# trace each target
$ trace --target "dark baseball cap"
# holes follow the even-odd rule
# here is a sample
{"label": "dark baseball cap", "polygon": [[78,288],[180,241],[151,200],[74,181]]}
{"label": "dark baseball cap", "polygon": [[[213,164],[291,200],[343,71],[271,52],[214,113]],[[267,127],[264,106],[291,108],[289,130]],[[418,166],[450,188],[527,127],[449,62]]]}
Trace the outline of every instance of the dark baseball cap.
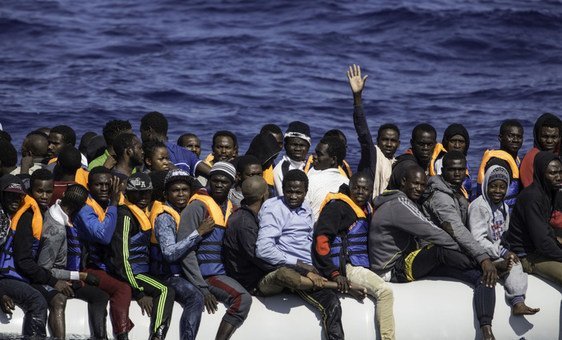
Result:
{"label": "dark baseball cap", "polygon": [[0,178],[0,191],[5,192],[11,192],[23,194],[27,194],[24,188],[23,182],[19,177],[12,175],[8,174],[1,177]]}

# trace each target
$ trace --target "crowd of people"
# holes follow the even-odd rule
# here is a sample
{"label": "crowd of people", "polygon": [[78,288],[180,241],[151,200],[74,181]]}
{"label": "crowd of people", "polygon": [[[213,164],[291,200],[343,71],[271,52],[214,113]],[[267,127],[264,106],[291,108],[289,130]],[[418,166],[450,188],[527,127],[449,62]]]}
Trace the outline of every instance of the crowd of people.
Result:
{"label": "crowd of people", "polygon": [[67,299],[76,298],[87,302],[92,339],[107,339],[106,319],[108,310],[115,339],[126,339],[134,325],[128,314],[133,299],[150,318],[150,339],[165,339],[175,301],[183,308],[179,326],[182,339],[195,339],[204,310],[215,314],[219,301],[228,307],[216,332],[216,339],[228,339],[243,324],[252,306],[252,296],[271,296],[284,291],[294,293],[320,313],[326,339],[344,339],[339,293],[350,294],[360,300],[368,296],[376,300],[376,330],[382,339],[395,339],[392,282],[406,283],[430,276],[455,278],[474,287],[474,309],[484,339],[493,339],[492,322],[496,300],[494,285],[501,281],[514,315],[532,315],[540,310],[526,305],[527,274],[534,274],[562,286],[562,200],[559,194],[562,184],[562,164],[559,157],[562,123],[556,115],[545,113],[538,119],[533,130],[534,146],[519,160],[524,131],[519,121],[508,118],[499,129],[499,149],[491,141],[478,166],[478,178],[470,178],[466,157],[470,142],[469,132],[461,123],[448,126],[438,144],[436,130],[428,123],[418,124],[411,133],[410,149],[398,156],[401,129],[390,123],[381,124],[374,140],[362,104],[362,94],[367,78],[355,64],[347,72],[354,100],[353,120],[361,148],[361,160],[354,172],[346,161],[347,136],[337,129],[326,132],[313,149],[309,125],[300,121],[291,122],[284,132],[275,124],[264,125],[243,154],[233,131],[217,131],[212,138],[212,153],[201,161],[201,142],[195,133],[185,133],[172,143],[168,138],[168,121],[161,112],[149,112],[141,118],[140,139],[127,120],[107,121],[100,136],[94,132],[84,133],[77,148],[75,130],[64,125],[30,131],[21,143],[21,160],[8,132],[0,130],[0,308],[10,314],[17,304],[25,313],[22,336],[45,338],[47,325],[54,338],[65,339],[65,307]]}

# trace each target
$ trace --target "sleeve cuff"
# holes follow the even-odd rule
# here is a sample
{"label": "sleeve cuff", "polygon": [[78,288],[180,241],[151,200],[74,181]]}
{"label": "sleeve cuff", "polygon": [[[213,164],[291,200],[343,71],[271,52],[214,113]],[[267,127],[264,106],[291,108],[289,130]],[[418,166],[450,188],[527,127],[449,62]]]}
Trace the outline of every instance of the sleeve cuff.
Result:
{"label": "sleeve cuff", "polygon": [[71,271],[70,274],[70,280],[76,281],[80,280],[79,272],[77,271]]}

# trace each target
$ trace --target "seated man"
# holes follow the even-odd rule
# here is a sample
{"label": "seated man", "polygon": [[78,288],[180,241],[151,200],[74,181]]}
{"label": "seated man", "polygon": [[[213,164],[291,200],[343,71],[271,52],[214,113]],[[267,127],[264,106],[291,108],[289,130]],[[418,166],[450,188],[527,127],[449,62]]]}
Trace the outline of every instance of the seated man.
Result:
{"label": "seated man", "polygon": [[236,171],[236,178],[235,185],[230,189],[229,193],[228,198],[232,205],[235,210],[240,207],[243,196],[241,188],[242,183],[248,178],[255,176],[259,176],[261,177],[263,173],[261,164],[259,160],[255,157],[250,155],[245,155],[237,158]]}
{"label": "seated man", "polygon": [[402,172],[400,182],[400,189],[387,191],[375,199],[375,213],[372,219],[369,235],[369,257],[372,270],[387,281],[398,282],[409,282],[421,279],[428,275],[445,276],[450,276],[464,280],[471,278],[476,286],[474,293],[474,303],[476,314],[485,339],[493,339],[491,328],[491,322],[495,305],[495,291],[493,287],[493,282],[485,282],[493,288],[486,289],[480,281],[481,273],[475,269],[478,264],[461,252],[461,248],[444,229],[451,230],[450,222],[443,222],[443,229],[439,228],[424,216],[418,206],[418,202],[423,193],[427,183],[427,178],[424,170],[416,164],[410,166]]}
{"label": "seated man", "polygon": [[[109,246],[117,224],[117,206],[119,202],[121,185],[119,178],[112,176],[110,170],[102,166],[94,168],[89,174],[88,185],[90,194],[84,207],[82,207],[73,220],[73,227],[67,228],[68,245],[70,249],[66,269],[72,271],[84,271],[99,278],[99,288],[106,292],[110,297],[110,306],[109,310],[113,328],[113,332],[118,340],[128,339],[128,332],[135,326],[129,318],[129,309],[131,298],[131,289],[128,284],[119,280],[108,273],[109,267],[109,255],[111,251]],[[87,263],[83,263],[83,250],[88,251]]]}
{"label": "seated man", "polygon": [[[177,242],[182,242],[187,238],[195,238],[196,248],[192,247],[187,255],[182,260],[181,266],[186,278],[202,292],[208,313],[213,313],[217,310],[218,300],[228,305],[228,310],[224,316],[217,332],[216,339],[228,339],[244,321],[248,315],[252,300],[250,294],[235,280],[226,274],[221,256],[222,242],[228,219],[233,208],[228,198],[228,193],[234,182],[236,170],[232,164],[224,162],[216,162],[211,169],[209,181],[210,195],[199,193],[192,196],[187,206],[181,214],[180,226],[178,231]],[[203,234],[197,235],[200,231]]]}
{"label": "seated man", "polygon": [[366,82],[367,76],[361,77],[361,68],[357,65],[353,65],[347,72],[348,79],[352,90],[354,101],[354,111],[353,116],[354,124],[361,148],[361,157],[358,167],[358,171],[368,171],[373,179],[373,189],[372,193],[373,197],[379,196],[386,189],[390,179],[393,165],[396,161],[395,154],[400,144],[400,132],[397,126],[393,124],[384,124],[379,127],[377,136],[376,145],[373,142],[362,105],[362,92]]}
{"label": "seated man", "polygon": [[236,135],[230,131],[221,130],[217,132],[213,135],[212,142],[212,153],[207,156],[204,162],[211,167],[216,162],[230,162],[238,156],[238,145]]}
{"label": "seated man", "polygon": [[[87,302],[88,308],[90,327],[92,331],[92,339],[107,339],[106,325],[107,305],[109,297],[105,292],[95,286],[99,285],[99,280],[95,275],[84,272],[66,270],[68,254],[67,237],[66,228],[70,227],[72,218],[84,205],[88,196],[88,190],[80,185],[73,184],[69,186],[64,194],[63,198],[50,207],[45,216],[40,248],[37,261],[38,265],[50,271],[56,279],[70,282],[74,297]],[[57,327],[51,327],[53,331],[58,329],[63,338],[65,333],[65,323],[64,302],[63,308],[53,313],[54,321],[58,323]],[[67,297],[63,295],[65,302]]]}
{"label": "seated man", "polygon": [[[328,131],[323,135],[322,139],[329,138],[335,138],[339,140],[346,150],[348,146],[347,143],[347,138],[341,130],[337,129],[333,129]],[[338,165],[338,170],[342,176],[344,176],[349,179],[351,177],[352,173],[351,167],[344,158],[339,166]],[[314,155],[309,155],[305,167],[303,171],[308,174],[310,171],[315,169],[313,165],[314,161]]]}
{"label": "seated man", "polygon": [[342,184],[349,184],[349,178],[341,174],[338,168],[342,163],[346,155],[346,150],[345,146],[340,139],[333,137],[322,138],[316,147],[313,159],[313,167],[315,168],[308,173],[309,182],[306,199],[312,209],[314,223],[318,219],[320,208],[325,198],[328,193],[337,193]]}
{"label": "seated man", "polygon": [[[177,232],[179,227],[181,211],[187,206],[192,190],[191,186],[194,180],[186,171],[176,169],[171,171],[166,175],[163,188],[165,203],[155,201],[152,208],[150,218],[153,229],[150,254],[151,260],[151,274],[158,277],[175,290],[175,299],[184,308],[180,321],[180,339],[185,340],[194,340],[198,331],[204,306],[203,294],[197,288],[182,276],[180,260],[195,246],[195,241],[199,235],[207,234],[207,230],[199,228],[188,237],[179,242],[177,238]],[[210,228],[212,224],[203,224]]]}
{"label": "seated man", "polygon": [[[456,277],[476,286],[475,295],[479,292],[488,296],[482,303],[489,304],[490,318],[479,322],[485,338],[492,337],[491,328],[491,319],[495,305],[495,292],[494,287],[497,277],[497,270],[483,247],[475,240],[467,226],[468,202],[462,191],[462,184],[466,174],[466,158],[460,151],[450,151],[444,157],[442,175],[433,176],[429,179],[423,203],[424,212],[434,223],[450,233],[453,238],[467,254],[481,265],[482,273],[482,279],[480,273],[470,276],[463,275]],[[495,264],[500,267],[506,263],[503,261]]]}
{"label": "seated man", "polygon": [[311,145],[310,128],[307,124],[299,121],[294,121],[290,123],[284,136],[285,152],[281,160],[275,167],[273,172],[275,188],[277,195],[283,196],[282,185],[284,174],[293,169],[303,170],[309,149]]}
{"label": "seated man", "polygon": [[511,305],[513,315],[536,314],[540,309],[529,308],[525,303],[525,295],[527,288],[527,276],[523,271],[520,261],[514,253],[507,250],[501,243],[501,237],[509,227],[509,208],[504,200],[509,184],[509,174],[506,168],[493,164],[486,172],[482,188],[483,194],[471,203],[468,210],[468,225],[474,237],[494,261],[500,261],[504,259],[510,262],[511,269],[503,276],[506,296]]}
{"label": "seated man", "polygon": [[129,283],[133,290],[133,297],[138,303],[144,313],[151,317],[150,328],[150,339],[164,339],[168,330],[172,312],[175,292],[157,279],[149,275],[149,249],[152,227],[145,211],[151,200],[152,188],[150,178],[147,174],[139,172],[129,177],[126,188],[124,204],[119,206],[117,214],[117,223],[111,242],[112,255],[110,259],[113,271],[123,280]]}
{"label": "seated man", "polygon": [[430,168],[431,160],[435,147],[437,143],[436,138],[436,131],[434,127],[426,123],[422,123],[415,126],[412,132],[411,141],[410,139],[411,149],[406,150],[405,154],[413,155],[416,162],[429,176],[430,173]]}
{"label": "seated man", "polygon": [[510,183],[505,200],[511,210],[515,204],[517,196],[521,190],[520,175],[519,166],[521,162],[518,156],[518,152],[522,146],[524,130],[520,122],[513,119],[508,119],[501,124],[498,138],[500,142],[500,150],[486,150],[482,158],[478,173],[477,182],[477,195],[481,195],[481,185],[483,182],[485,173],[488,168],[493,165],[499,165],[507,169],[510,173]]}
{"label": "seated man", "polygon": [[[24,205],[25,192],[21,181],[18,177],[11,175],[5,175],[0,178],[0,293],[0,307],[4,313],[11,314],[17,304],[25,313],[23,323],[22,336],[31,338],[36,337],[42,338],[46,337],[47,309],[48,305],[42,294],[30,285],[30,281],[17,271],[14,256],[14,239],[17,232],[18,221],[21,217],[20,207]],[[32,243],[26,246],[33,254],[37,252],[39,245],[38,235]],[[58,280],[50,279],[49,273],[41,272],[46,280],[50,280],[54,285]]]}
{"label": "seated man", "polygon": [[[259,291],[264,295],[271,295],[280,293],[285,287],[295,289],[300,296],[320,311],[324,330],[328,339],[344,339],[344,334],[341,319],[342,312],[340,302],[334,289],[318,289],[330,285],[337,289],[338,285],[316,274],[312,264],[311,248],[312,244],[313,216],[309,204],[304,201],[308,188],[308,178],[305,173],[297,169],[287,171],[283,178],[283,196],[269,199],[263,205],[258,216],[260,227],[256,244],[256,256],[270,265],[280,268],[265,276],[258,284]],[[294,271],[287,270],[286,265],[297,269],[301,275],[293,275]],[[308,279],[301,277],[305,275]]]}
{"label": "seated man", "polygon": [[342,193],[328,194],[325,200],[315,229],[313,241],[313,261],[315,265],[324,276],[337,283],[344,292],[348,292],[349,282],[362,285],[367,288],[367,293],[376,299],[376,323],[380,331],[380,339],[395,339],[393,308],[393,293],[389,285],[381,278],[370,270],[368,254],[368,233],[372,210],[369,200],[372,196],[372,180],[369,174],[360,172],[353,175],[350,180],[349,195]]}
{"label": "seated man", "polygon": [[562,245],[557,239],[553,229],[548,223],[553,208],[555,195],[562,187],[562,164],[556,155],[551,152],[542,151],[537,154],[534,160],[534,176],[533,183],[522,191],[512,212],[509,228],[504,237],[507,248],[520,258],[525,272],[543,277],[562,285]]}
{"label": "seated man", "polygon": [[534,167],[533,165],[535,157],[540,151],[546,151],[555,153],[556,155],[560,155],[560,147],[562,122],[558,117],[550,113],[545,113],[537,119],[533,131],[534,147],[526,154],[521,163],[520,172],[522,187],[527,187],[531,185],[534,178],[533,173]]}

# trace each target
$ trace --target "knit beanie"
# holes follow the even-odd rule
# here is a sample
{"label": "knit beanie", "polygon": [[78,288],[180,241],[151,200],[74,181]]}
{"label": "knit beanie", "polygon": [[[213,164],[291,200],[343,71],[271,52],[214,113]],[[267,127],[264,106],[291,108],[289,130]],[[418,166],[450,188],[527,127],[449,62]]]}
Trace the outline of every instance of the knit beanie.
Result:
{"label": "knit beanie", "polygon": [[508,170],[501,166],[497,166],[490,170],[492,170],[489,176],[488,183],[490,183],[496,180],[501,180],[505,182],[506,184],[510,184],[509,183],[510,176]]}
{"label": "knit beanie", "polygon": [[461,124],[454,123],[454,124],[449,125],[444,132],[442,143],[445,147],[449,139],[456,135],[460,135],[463,136],[466,142],[466,148],[464,153],[466,154],[468,150],[470,145],[470,141],[469,134],[466,128]]}
{"label": "knit beanie", "polygon": [[227,162],[215,162],[210,171],[209,176],[211,176],[216,173],[218,173],[222,174],[226,176],[233,182],[234,182],[236,175],[236,170],[234,166],[231,163]]}

